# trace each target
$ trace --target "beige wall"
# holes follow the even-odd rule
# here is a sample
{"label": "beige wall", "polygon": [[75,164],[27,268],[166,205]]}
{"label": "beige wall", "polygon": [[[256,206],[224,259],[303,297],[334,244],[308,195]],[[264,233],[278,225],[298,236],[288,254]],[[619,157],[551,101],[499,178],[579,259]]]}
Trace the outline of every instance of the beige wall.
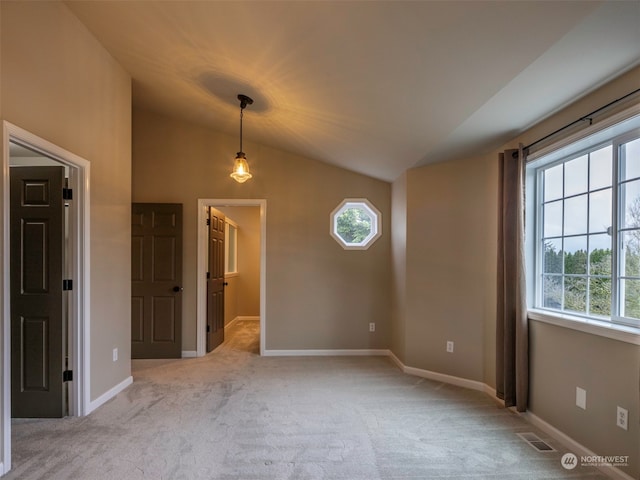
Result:
{"label": "beige wall", "polygon": [[[67,8],[59,2],[1,2],[1,78],[2,118],[89,161],[91,165],[90,191],[91,201],[91,270],[90,325],[91,399],[95,399],[130,376],[130,287],[131,95],[130,78]],[[112,350],[119,347],[119,361],[112,362]]]}
{"label": "beige wall", "polygon": [[[530,325],[530,351],[532,360],[530,376],[530,410],[535,414],[599,455],[620,455],[629,456],[629,467],[624,470],[634,478],[638,478],[640,463],[640,428],[638,419],[639,403],[638,381],[640,377],[640,346],[534,321]],[[629,410],[629,429],[625,431],[615,425],[617,405]],[[576,386],[587,390],[586,410],[576,407]]]}
{"label": "beige wall", "polygon": [[238,275],[225,278],[229,285],[225,291],[225,325],[238,316],[249,317],[259,317],[260,311],[260,208],[255,206],[234,206],[230,207],[216,207],[230,219],[236,223],[238,227],[237,247]]}
{"label": "beige wall", "polygon": [[[484,330],[489,318],[495,315],[495,267],[497,162],[489,159],[472,159],[438,164],[409,171],[407,181],[406,309],[405,342],[406,365],[477,381],[484,381]],[[446,341],[454,341],[454,353],[446,353]]]}
{"label": "beige wall", "polygon": [[392,319],[390,344],[391,349],[401,362],[406,363],[405,353],[406,349],[406,294],[407,256],[406,252],[407,240],[407,174],[406,172],[393,182],[391,195],[392,205],[392,299],[391,311]]}
{"label": "beige wall", "polygon": [[[204,128],[144,111],[133,110],[133,197],[135,202],[176,202],[184,204],[183,331],[183,350],[196,350],[196,219],[198,198],[251,198],[267,200],[266,269],[266,349],[342,349],[387,348],[389,335],[390,245],[390,184],[285,152],[251,143],[245,137],[245,148],[254,177],[242,186],[228,177],[237,146],[237,137],[210,131]],[[329,234],[329,214],[345,197],[367,197],[382,213],[382,236],[367,251],[348,251],[341,248]],[[377,323],[377,332],[369,333],[368,322]]]}
{"label": "beige wall", "polygon": [[[410,170],[393,184],[393,213],[406,214],[406,249],[394,242],[402,236],[393,234],[394,291],[402,299],[403,281],[406,285],[404,300],[393,303],[392,350],[406,365],[482,382],[495,388],[495,327],[498,152],[522,143],[526,145],[572,121],[636,89],[640,75],[639,67],[597,90],[489,154]],[[634,478],[640,477],[640,401],[638,387],[640,376],[640,346],[531,321],[531,412],[599,455],[630,455],[631,465],[623,470]],[[629,409],[629,432],[615,426],[615,408],[617,404]],[[580,411],[575,405],[575,386],[582,386],[588,390],[588,410]],[[452,355],[445,352],[445,340],[455,341],[455,351]],[[402,219],[393,218],[394,225],[403,226]]]}

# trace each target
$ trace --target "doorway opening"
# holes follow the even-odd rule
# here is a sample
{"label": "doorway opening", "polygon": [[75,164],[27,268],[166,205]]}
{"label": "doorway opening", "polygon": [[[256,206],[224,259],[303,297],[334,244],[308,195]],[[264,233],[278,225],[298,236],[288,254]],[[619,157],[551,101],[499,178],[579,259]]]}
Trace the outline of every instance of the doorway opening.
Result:
{"label": "doorway opening", "polygon": [[11,415],[12,387],[11,374],[12,370],[11,347],[11,268],[10,240],[11,228],[10,167],[12,163],[27,166],[53,164],[62,167],[68,177],[68,188],[72,190],[73,199],[65,209],[65,215],[68,219],[66,236],[67,254],[64,268],[66,277],[72,281],[65,286],[71,290],[65,292],[65,308],[68,319],[64,340],[67,345],[65,357],[60,359],[71,373],[64,374],[68,380],[67,415],[82,416],[87,414],[90,407],[89,388],[89,244],[89,183],[90,165],[88,161],[4,120],[3,125],[2,185],[3,206],[2,211],[2,276],[1,283],[2,293],[1,304],[3,336],[2,341],[2,417],[3,445],[0,472],[5,473],[11,469]]}
{"label": "doorway opening", "polygon": [[260,355],[264,353],[266,342],[266,209],[266,200],[262,199],[198,199],[198,206],[197,278],[197,350],[195,354],[199,357],[205,355],[207,347],[206,341],[207,337],[207,279],[209,232],[207,221],[209,214],[209,207],[226,210],[233,219],[233,207],[257,207],[259,211],[259,230],[260,234],[259,257],[259,312],[260,334]]}

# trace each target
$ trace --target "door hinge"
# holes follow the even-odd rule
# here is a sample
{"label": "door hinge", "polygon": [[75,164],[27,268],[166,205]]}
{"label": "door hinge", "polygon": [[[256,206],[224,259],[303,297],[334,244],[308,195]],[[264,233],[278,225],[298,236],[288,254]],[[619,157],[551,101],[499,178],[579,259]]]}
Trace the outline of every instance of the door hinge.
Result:
{"label": "door hinge", "polygon": [[210,279],[210,272],[207,272],[206,275],[206,279]]}
{"label": "door hinge", "polygon": [[210,222],[211,223],[209,218],[207,218],[206,221],[206,225],[209,226],[210,226]]}
{"label": "door hinge", "polygon": [[71,370],[66,370],[64,371],[63,372],[63,382],[66,382],[73,381],[73,371]]}
{"label": "door hinge", "polygon": [[66,200],[72,200],[73,198],[73,193],[72,189],[68,188],[63,188],[63,199]]}
{"label": "door hinge", "polygon": [[73,286],[72,279],[67,279],[63,280],[63,291],[71,291]]}
{"label": "door hinge", "polygon": [[210,325],[207,325],[206,330],[207,333],[210,333],[211,329]]}

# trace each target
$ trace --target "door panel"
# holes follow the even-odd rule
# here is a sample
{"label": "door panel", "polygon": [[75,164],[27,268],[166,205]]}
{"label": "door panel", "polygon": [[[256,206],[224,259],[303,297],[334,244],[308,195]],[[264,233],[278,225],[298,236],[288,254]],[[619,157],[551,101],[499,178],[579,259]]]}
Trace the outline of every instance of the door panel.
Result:
{"label": "door panel", "polygon": [[132,287],[131,316],[132,358],[178,358],[182,356],[181,326],[182,297],[182,204],[148,204],[134,203],[132,207]]}
{"label": "door panel", "polygon": [[223,213],[211,207],[209,210],[209,256],[207,290],[207,352],[210,352],[224,341],[224,284],[225,264],[224,260],[225,252],[225,217]]}
{"label": "door panel", "polygon": [[62,192],[64,185],[64,168],[56,166],[46,167],[12,167],[10,171],[11,183],[11,202],[10,237],[11,329],[12,417],[63,417],[65,412],[63,377],[64,363],[63,285],[64,265],[64,204]]}

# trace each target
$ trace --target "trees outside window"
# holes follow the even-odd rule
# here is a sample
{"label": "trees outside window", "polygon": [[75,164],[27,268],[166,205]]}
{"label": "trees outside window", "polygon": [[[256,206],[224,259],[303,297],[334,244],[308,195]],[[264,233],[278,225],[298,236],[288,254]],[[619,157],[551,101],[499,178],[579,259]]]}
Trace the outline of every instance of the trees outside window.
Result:
{"label": "trees outside window", "polygon": [[330,232],[334,239],[345,249],[367,249],[381,236],[380,225],[381,214],[367,199],[345,199],[330,215],[331,224]]}
{"label": "trees outside window", "polygon": [[546,165],[543,158],[530,167],[532,181],[526,187],[533,187],[536,197],[536,210],[530,217],[536,218],[536,279],[535,306],[605,320],[611,320],[636,326],[640,325],[640,131],[635,129],[599,142],[585,142],[586,147],[576,147],[573,153],[556,157]]}

